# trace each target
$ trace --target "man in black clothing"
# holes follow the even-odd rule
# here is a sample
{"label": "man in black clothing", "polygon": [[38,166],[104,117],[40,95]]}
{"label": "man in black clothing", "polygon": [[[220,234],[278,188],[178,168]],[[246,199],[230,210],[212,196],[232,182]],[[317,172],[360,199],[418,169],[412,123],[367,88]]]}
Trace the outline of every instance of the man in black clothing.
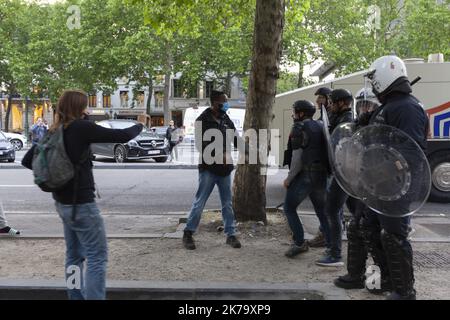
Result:
{"label": "man in black clothing", "polygon": [[[229,107],[226,94],[219,91],[212,91],[211,96],[211,107],[207,109],[196,119],[195,130],[196,139],[195,140],[196,146],[200,153],[199,174],[199,185],[184,232],[183,243],[186,249],[193,250],[196,248],[194,243],[193,234],[197,229],[200,222],[202,211],[215,185],[218,186],[222,207],[222,215],[224,223],[224,231],[227,236],[226,243],[230,245],[234,248],[240,248],[241,244],[236,237],[235,219],[232,207],[231,182],[231,173],[234,168],[232,161],[230,148],[236,134],[236,129],[233,123],[226,113]],[[205,136],[212,135],[210,140]],[[208,154],[209,150],[213,151]],[[215,147],[211,150],[211,146]]]}
{"label": "man in black clothing", "polygon": [[[338,184],[335,177],[332,177],[330,185],[327,191],[327,198],[325,207],[325,211],[328,218],[330,237],[329,247],[322,258],[315,262],[320,266],[326,266],[339,267],[344,265],[341,254],[342,232],[342,208],[348,197],[344,190]],[[329,130],[331,134],[333,131],[339,124],[353,121],[353,114],[351,110],[351,106],[353,99],[351,92],[345,89],[334,89],[331,94],[332,105],[329,117],[330,125]]]}
{"label": "man in black clothing", "polygon": [[166,136],[165,136],[169,143],[169,147],[170,159],[171,162],[173,159],[173,150],[177,143],[178,142],[174,140],[172,136],[175,130],[177,130],[177,128],[173,120],[170,120],[169,125],[166,131]]}
{"label": "man in black clothing", "polygon": [[[384,56],[374,61],[367,75],[373,90],[382,105],[374,111],[368,124],[382,124],[392,126],[401,130],[407,134],[425,151],[427,142],[428,118],[421,104],[412,94],[412,89],[408,79],[406,67],[403,61],[395,56]],[[408,239],[408,235],[410,228],[410,217],[394,217],[377,214],[369,209],[363,222],[365,235],[370,252],[372,249],[379,256],[383,291],[392,291],[388,299],[395,300],[412,300],[416,298],[416,293],[414,286],[413,253],[411,245]],[[412,171],[415,160],[409,161]],[[396,216],[394,211],[391,216]]]}
{"label": "man in black clothing", "polygon": [[322,122],[313,120],[312,117],[316,111],[313,103],[305,100],[299,100],[294,103],[293,108],[293,114],[294,124],[290,136],[293,148],[291,165],[288,176],[284,182],[284,185],[287,190],[284,203],[284,211],[290,228],[293,234],[293,243],[290,248],[284,255],[291,259],[301,253],[308,251],[308,244],[304,239],[304,232],[302,224],[297,213],[297,208],[307,196],[309,197],[313,205],[326,239],[328,240],[328,222],[324,211],[328,171],[327,173],[328,164],[327,147]]}
{"label": "man in black clothing", "polygon": [[[327,87],[321,87],[315,92],[316,100],[316,104],[317,108],[320,112],[320,116],[319,120],[323,119],[323,114],[322,105],[327,112],[327,116],[331,112],[331,108],[332,104],[330,98],[332,90]],[[312,240],[308,240],[308,245],[313,248],[324,247],[326,246],[326,241],[322,225],[320,225],[318,231],[316,235]],[[288,145],[289,145],[289,140]],[[291,153],[292,155],[292,150]]]}

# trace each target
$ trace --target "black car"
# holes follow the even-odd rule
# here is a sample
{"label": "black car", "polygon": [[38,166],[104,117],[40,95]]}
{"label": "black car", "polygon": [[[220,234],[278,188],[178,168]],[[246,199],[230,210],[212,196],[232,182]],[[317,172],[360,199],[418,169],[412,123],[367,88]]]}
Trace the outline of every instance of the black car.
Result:
{"label": "black car", "polygon": [[[144,129],[141,134],[126,143],[97,143],[91,144],[91,149],[95,158],[95,155],[114,158],[116,162],[121,163],[127,160],[144,159],[153,159],[157,162],[166,162],[169,154],[169,144],[167,139],[160,137],[152,131],[144,127]],[[106,120],[98,122],[96,124],[106,128],[118,129],[122,129],[130,127],[136,124],[136,121],[128,120]]]}
{"label": "black car", "polygon": [[6,137],[3,133],[0,132],[0,161],[4,161],[6,160],[9,162],[14,162],[15,160],[15,151],[14,147]]}

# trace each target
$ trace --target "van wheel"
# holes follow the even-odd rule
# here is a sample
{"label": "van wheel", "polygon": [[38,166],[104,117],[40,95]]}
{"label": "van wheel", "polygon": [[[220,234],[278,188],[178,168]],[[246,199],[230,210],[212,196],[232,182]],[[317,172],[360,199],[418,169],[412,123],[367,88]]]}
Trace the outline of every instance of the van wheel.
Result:
{"label": "van wheel", "polygon": [[446,203],[450,203],[450,154],[447,152],[439,152],[431,155],[429,163],[430,163],[431,174],[432,182],[432,186],[430,195],[429,200],[433,202]]}
{"label": "van wheel", "polygon": [[126,161],[126,150],[122,145],[118,145],[115,149],[114,154],[114,158],[117,163],[122,163]]}

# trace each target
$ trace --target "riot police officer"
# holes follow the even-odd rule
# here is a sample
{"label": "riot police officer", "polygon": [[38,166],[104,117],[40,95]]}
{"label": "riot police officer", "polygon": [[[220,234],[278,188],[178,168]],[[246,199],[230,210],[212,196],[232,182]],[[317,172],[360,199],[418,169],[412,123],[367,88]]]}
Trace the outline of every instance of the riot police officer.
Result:
{"label": "riot police officer", "polygon": [[[331,105],[330,95],[332,91],[329,87],[321,87],[315,92],[316,100],[316,106],[319,111],[320,109],[320,116],[319,120],[323,120],[322,107],[323,105],[327,111],[327,116],[330,111]],[[319,226],[319,229],[314,238],[308,241],[308,245],[311,247],[326,247],[326,242],[325,237],[321,226]]]}
{"label": "riot police officer", "polygon": [[292,156],[291,165],[288,176],[284,181],[284,185],[287,190],[284,205],[284,211],[290,228],[293,234],[293,243],[290,248],[285,254],[287,257],[292,258],[301,253],[308,251],[308,245],[304,238],[304,232],[302,224],[298,216],[296,209],[307,196],[310,198],[327,240],[328,242],[328,225],[324,210],[328,171],[328,159],[326,141],[324,135],[322,123],[314,120],[312,118],[316,110],[312,102],[304,100],[294,102],[293,111],[294,124],[290,136],[293,151]]}
{"label": "riot police officer", "polygon": [[[365,241],[362,225],[363,217],[367,212],[368,208],[360,200],[354,199],[352,200],[353,207],[350,211],[352,214],[348,225],[347,232],[348,245],[347,248],[347,269],[348,273],[335,279],[334,284],[338,287],[346,289],[360,289],[365,287],[365,282],[366,262],[368,255],[368,250]],[[362,125],[367,125],[368,121],[372,112],[377,109],[380,104],[370,88],[363,88],[355,95],[357,116],[356,123]],[[375,247],[370,251],[376,265],[380,266],[379,255]]]}
{"label": "riot police officer", "polygon": [[[335,267],[344,265],[341,254],[342,232],[342,210],[344,204],[347,200],[348,196],[345,192],[339,185],[333,176],[327,191],[325,210],[328,220],[330,234],[329,235],[330,239],[328,247],[323,257],[316,262],[317,265],[322,266],[330,266]],[[351,92],[345,89],[334,89],[330,96],[332,103],[329,116],[330,125],[329,130],[331,133],[339,124],[353,121],[353,113],[351,109],[353,98]]]}
{"label": "riot police officer", "polygon": [[[410,136],[424,151],[426,147],[428,126],[428,118],[421,104],[412,94],[411,86],[407,76],[407,70],[403,61],[395,56],[383,56],[373,62],[369,72],[366,76],[370,82],[373,91],[382,105],[374,111],[368,124],[382,124],[392,126],[401,130]],[[388,298],[392,300],[408,300],[417,298],[414,286],[413,255],[411,244],[408,239],[410,217],[397,217],[381,215],[369,210],[363,222],[365,236],[369,245],[377,250],[385,266],[380,269],[385,291],[390,289],[391,293]]]}

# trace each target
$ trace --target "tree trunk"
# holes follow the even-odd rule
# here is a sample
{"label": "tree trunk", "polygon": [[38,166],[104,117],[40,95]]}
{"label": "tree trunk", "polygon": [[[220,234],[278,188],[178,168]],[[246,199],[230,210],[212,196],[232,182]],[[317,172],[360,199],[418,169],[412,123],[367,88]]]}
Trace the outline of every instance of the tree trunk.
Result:
{"label": "tree trunk", "polygon": [[6,110],[5,119],[5,131],[8,132],[9,132],[9,127],[10,117],[12,106],[12,90],[10,90],[8,94],[8,106]]}
{"label": "tree trunk", "polygon": [[146,112],[150,117],[151,109],[151,101],[153,93],[153,79],[151,75],[150,75],[148,83],[149,92],[147,100],[146,108]]}
{"label": "tree trunk", "polygon": [[225,86],[224,91],[230,99],[231,97],[231,72],[228,71],[226,77],[225,82]]}
{"label": "tree trunk", "polygon": [[299,70],[297,86],[297,88],[302,88],[304,85],[304,80],[303,76],[304,68],[304,56],[302,53],[298,62]]}
{"label": "tree trunk", "polygon": [[[258,132],[262,129],[269,129],[273,116],[272,110],[276,92],[276,83],[279,73],[279,66],[281,54],[281,44],[284,21],[284,0],[257,0],[256,6],[255,25],[253,45],[252,67],[249,82],[249,89],[247,98],[244,130],[253,129]],[[239,164],[234,178],[233,193],[233,207],[237,221],[262,221],[267,222],[266,215],[266,175],[261,174],[264,165],[258,156],[257,164]],[[258,141],[258,148],[264,142]]]}
{"label": "tree trunk", "polygon": [[172,60],[170,52],[168,52],[167,55],[166,68],[165,72],[164,93],[163,107],[164,111],[164,121],[165,125],[169,125],[169,121],[171,120],[170,109],[169,104],[170,90],[170,86],[172,70]]}

